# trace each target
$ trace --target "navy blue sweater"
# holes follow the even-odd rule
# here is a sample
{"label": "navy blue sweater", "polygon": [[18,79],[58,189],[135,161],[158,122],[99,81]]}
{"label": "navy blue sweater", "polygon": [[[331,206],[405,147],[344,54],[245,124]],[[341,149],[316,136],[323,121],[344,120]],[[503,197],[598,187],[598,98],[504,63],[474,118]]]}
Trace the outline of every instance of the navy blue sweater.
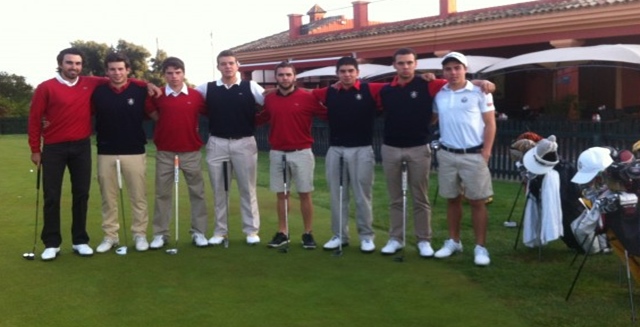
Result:
{"label": "navy blue sweater", "polygon": [[332,87],[328,87],[325,103],[328,110],[328,121],[330,129],[330,134],[329,141],[331,146],[357,147],[371,145],[373,136],[373,125],[376,114],[376,103],[370,92],[368,83],[361,83],[360,90],[354,88],[337,90]]}
{"label": "navy blue sweater", "polygon": [[145,153],[146,136],[142,124],[145,118],[145,102],[147,98],[147,88],[130,83],[122,92],[117,93],[107,84],[98,86],[93,93],[91,99],[95,116],[95,128],[97,136],[97,144],[98,154],[113,155],[141,154]]}
{"label": "navy blue sweater", "polygon": [[255,116],[257,111],[256,102],[251,90],[249,81],[241,81],[240,85],[234,85],[228,89],[223,85],[218,87],[214,81],[207,84],[207,91],[206,102],[208,113],[210,134],[217,137],[228,138],[238,138],[242,137],[253,136],[255,131]]}
{"label": "navy blue sweater", "polygon": [[384,130],[384,144],[396,147],[413,147],[427,144],[430,133],[429,130],[433,109],[433,98],[429,92],[428,82],[420,78],[415,78],[410,82],[403,86],[398,85],[394,86],[390,84],[384,86],[380,92],[385,117]]}

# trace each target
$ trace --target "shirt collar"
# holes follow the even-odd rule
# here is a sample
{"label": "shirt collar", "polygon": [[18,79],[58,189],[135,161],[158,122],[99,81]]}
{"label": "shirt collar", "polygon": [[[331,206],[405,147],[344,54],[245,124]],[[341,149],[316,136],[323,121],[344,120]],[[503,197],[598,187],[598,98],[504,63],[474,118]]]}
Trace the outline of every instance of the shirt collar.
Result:
{"label": "shirt collar", "polygon": [[240,85],[241,80],[240,78],[236,78],[236,82],[230,85],[226,85],[222,80],[222,79],[217,80],[216,83],[217,86],[224,86],[228,88],[229,88],[234,85]]}
{"label": "shirt collar", "polygon": [[390,82],[390,86],[394,87],[398,86],[402,86],[401,87],[408,84],[416,78],[415,75],[411,80],[406,83],[403,84],[399,83],[399,78],[396,74],[393,79],[391,83]]}
{"label": "shirt collar", "polygon": [[185,82],[183,85],[180,91],[178,92],[176,92],[168,85],[165,86],[165,94],[167,95],[176,96],[176,97],[180,95],[182,93],[186,95],[188,95],[188,88]]}
{"label": "shirt collar", "polygon": [[71,82],[66,80],[62,78],[62,77],[59,72],[58,74],[55,75],[55,77],[59,82],[68,86],[75,86],[79,80],[80,79],[79,75],[74,81]]}
{"label": "shirt collar", "polygon": [[112,90],[117,94],[118,94],[124,91],[128,87],[130,83],[129,79],[127,79],[126,83],[121,86],[123,87],[117,88],[115,87],[110,83],[107,84],[111,90]]}
{"label": "shirt collar", "polygon": [[[361,81],[358,79],[353,85],[353,86],[348,89],[354,88],[358,91],[359,91],[361,87]],[[342,84],[339,84],[338,91],[343,90],[349,90],[342,85]]]}
{"label": "shirt collar", "polygon": [[448,83],[443,86],[443,90],[444,89],[448,91],[452,91],[454,92],[464,90],[471,91],[474,89],[474,85],[469,81],[467,80],[465,84],[464,88],[456,90],[455,91],[450,88]]}

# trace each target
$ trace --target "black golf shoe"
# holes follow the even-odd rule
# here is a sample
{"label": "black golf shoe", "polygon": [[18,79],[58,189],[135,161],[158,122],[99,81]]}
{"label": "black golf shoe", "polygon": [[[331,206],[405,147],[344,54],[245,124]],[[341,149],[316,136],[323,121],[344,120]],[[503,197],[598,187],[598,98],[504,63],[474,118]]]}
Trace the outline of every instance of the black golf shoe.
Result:
{"label": "black golf shoe", "polygon": [[313,237],[311,233],[310,232],[308,233],[304,233],[302,236],[302,242],[303,248],[308,249],[314,249],[316,248],[316,244]]}
{"label": "black golf shoe", "polygon": [[268,247],[274,248],[279,247],[288,243],[289,243],[289,238],[285,234],[281,232],[277,232],[273,238],[268,244]]}

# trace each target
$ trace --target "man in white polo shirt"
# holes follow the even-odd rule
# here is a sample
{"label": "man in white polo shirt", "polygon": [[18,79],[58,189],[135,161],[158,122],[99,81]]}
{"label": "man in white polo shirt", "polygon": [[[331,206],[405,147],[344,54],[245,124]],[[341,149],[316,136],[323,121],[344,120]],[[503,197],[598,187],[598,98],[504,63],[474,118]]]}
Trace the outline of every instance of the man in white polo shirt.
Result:
{"label": "man in white polo shirt", "polygon": [[449,238],[441,249],[435,253],[435,258],[445,258],[457,252],[462,252],[462,244],[460,240],[460,228],[462,217],[462,204],[463,196],[467,198],[470,204],[476,244],[474,252],[474,264],[484,267],[490,263],[489,254],[485,247],[488,216],[484,200],[493,195],[491,177],[488,166],[496,131],[495,114],[492,95],[483,93],[479,87],[475,86],[466,79],[468,61],[462,53],[452,52],[444,57],[442,62],[444,77],[448,82],[435,97],[433,109],[433,121],[438,120],[441,134],[440,142],[439,163],[438,179],[439,183],[439,194],[447,200],[447,215]]}

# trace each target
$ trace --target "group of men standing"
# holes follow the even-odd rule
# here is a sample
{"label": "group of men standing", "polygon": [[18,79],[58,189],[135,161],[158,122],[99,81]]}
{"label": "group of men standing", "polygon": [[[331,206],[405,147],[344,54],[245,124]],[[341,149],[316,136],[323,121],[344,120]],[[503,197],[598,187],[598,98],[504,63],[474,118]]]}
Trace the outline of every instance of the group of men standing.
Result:
{"label": "group of men standing", "polygon": [[[331,86],[310,91],[296,87],[296,67],[285,61],[275,68],[277,86],[274,92],[267,92],[255,82],[238,78],[238,62],[233,52],[226,50],[217,55],[217,64],[223,78],[191,89],[184,82],[185,64],[176,57],[167,58],[161,68],[167,85],[162,89],[128,77],[129,61],[123,54],[110,54],[105,62],[107,78],[79,76],[83,61],[81,53],[70,47],[58,55],[59,76],[39,85],[34,95],[29,124],[29,139],[33,163],[43,167],[44,195],[43,260],[53,260],[60,250],[60,192],[65,166],[70,168],[73,198],[72,250],[83,256],[93,255],[85,229],[91,169],[91,114],[95,114],[98,152],[98,179],[101,191],[104,239],[96,250],[104,253],[118,244],[117,174],[125,177],[134,216],[131,228],[137,251],[162,248],[168,240],[174,167],[177,162],[187,181],[191,206],[191,235],[195,246],[220,245],[228,238],[228,179],[234,175],[239,190],[243,232],[249,245],[259,243],[260,220],[256,191],[258,151],[254,134],[256,125],[270,123],[270,188],[277,196],[278,231],[267,246],[279,247],[289,243],[288,204],[291,185],[298,192],[304,228],[302,246],[311,249],[317,247],[312,234],[313,206],[311,198],[315,160],[312,150],[311,124],[314,117],[327,120],[330,128],[329,147],[326,157],[326,173],[331,197],[332,237],[322,248],[332,250],[349,244],[348,218],[350,194],[354,196],[356,224],[362,252],[375,252],[372,203],[375,158],[372,145],[374,119],[382,113],[385,120],[382,156],[390,202],[390,226],[388,243],[380,251],[391,255],[405,246],[406,216],[406,189],[412,194],[414,229],[420,256],[444,258],[462,250],[460,239],[461,203],[464,195],[471,204],[476,242],[474,261],[477,265],[489,265],[489,254],[484,246],[487,220],[484,200],[492,195],[491,180],[487,164],[496,131],[492,99],[465,78],[467,60],[461,53],[451,53],[443,58],[444,81],[416,77],[417,54],[410,48],[398,49],[392,60],[398,74],[391,83],[365,83],[358,80],[358,62],[352,57],[342,57],[335,66],[339,82]],[[441,195],[448,199],[449,240],[435,254],[431,246],[431,210],[427,194],[432,152],[428,139],[439,117],[441,147],[447,154],[440,155],[439,187]],[[147,244],[146,233],[148,218],[145,188],[145,139],[142,123],[147,117],[156,121],[156,191],[152,242]],[[207,240],[207,211],[201,167],[201,141],[198,129],[199,114],[208,116],[210,136],[206,145],[206,160],[214,196],[215,214],[213,236]],[[474,82],[492,91],[493,85],[482,81]],[[402,174],[408,177],[405,186]]]}

